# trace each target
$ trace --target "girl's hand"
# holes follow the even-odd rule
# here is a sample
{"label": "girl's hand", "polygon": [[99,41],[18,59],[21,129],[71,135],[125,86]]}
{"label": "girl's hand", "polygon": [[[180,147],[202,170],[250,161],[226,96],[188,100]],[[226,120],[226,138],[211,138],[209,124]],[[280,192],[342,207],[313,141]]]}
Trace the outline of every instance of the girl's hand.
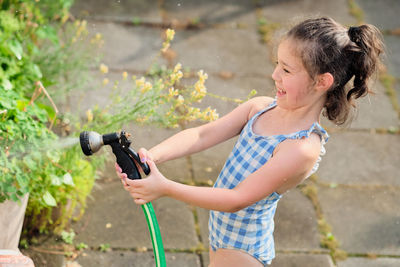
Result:
{"label": "girl's hand", "polygon": [[127,179],[126,174],[117,171],[118,175],[121,179],[125,189],[130,193],[136,204],[142,205],[146,203],[159,198],[165,196],[166,193],[167,183],[168,180],[160,173],[153,161],[149,160],[146,162],[149,166],[151,171],[147,178],[134,180]]}
{"label": "girl's hand", "polygon": [[119,165],[115,162],[115,166],[116,172],[118,176],[121,180],[121,181],[124,186],[128,185],[126,183],[127,178],[127,174],[126,173],[122,173],[122,170]]}
{"label": "girl's hand", "polygon": [[[140,158],[142,163],[146,162],[148,160],[153,160],[153,156],[149,151],[144,148],[141,148],[138,150],[138,154]],[[121,180],[121,181],[125,187],[126,184],[125,179],[127,179],[127,175],[124,173],[122,173],[122,169],[120,167],[117,163],[115,163],[115,167],[116,169],[117,175]],[[143,171],[142,170],[139,164],[135,161],[134,161],[139,171]]]}

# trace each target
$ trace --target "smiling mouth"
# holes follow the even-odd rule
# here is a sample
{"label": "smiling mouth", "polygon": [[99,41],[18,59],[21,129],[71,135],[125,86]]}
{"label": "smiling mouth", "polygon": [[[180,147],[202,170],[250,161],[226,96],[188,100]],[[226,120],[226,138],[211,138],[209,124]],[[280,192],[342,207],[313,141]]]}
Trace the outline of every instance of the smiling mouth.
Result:
{"label": "smiling mouth", "polygon": [[277,95],[280,96],[287,94],[285,93],[287,92],[281,89],[277,88]]}

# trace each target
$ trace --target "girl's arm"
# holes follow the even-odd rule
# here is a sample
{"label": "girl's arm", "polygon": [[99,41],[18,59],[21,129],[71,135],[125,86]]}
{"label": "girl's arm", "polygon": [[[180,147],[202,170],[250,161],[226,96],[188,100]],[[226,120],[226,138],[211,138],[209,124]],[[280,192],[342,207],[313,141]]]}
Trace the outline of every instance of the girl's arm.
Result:
{"label": "girl's arm", "polygon": [[264,107],[274,99],[266,97],[256,97],[240,105],[228,114],[215,121],[205,124],[201,126],[184,130],[167,139],[149,150],[149,152],[143,149],[139,150],[139,155],[145,158],[149,158],[155,162],[159,163],[195,153],[206,149],[229,139],[239,134],[244,126],[257,109]]}
{"label": "girl's arm", "polygon": [[146,178],[142,180],[127,180],[125,174],[120,174],[126,189],[135,200],[136,204],[142,204],[164,196],[167,196],[202,208],[228,212],[234,212],[244,208],[266,197],[272,193],[277,191],[281,193],[297,185],[303,180],[313,167],[318,157],[321,144],[318,136],[313,135],[309,138],[298,140],[287,140],[281,144],[273,157],[263,166],[255,172],[250,175],[236,187],[231,189],[191,186],[182,184],[166,179],[158,170],[154,162],[148,160],[151,170],[151,174]]}

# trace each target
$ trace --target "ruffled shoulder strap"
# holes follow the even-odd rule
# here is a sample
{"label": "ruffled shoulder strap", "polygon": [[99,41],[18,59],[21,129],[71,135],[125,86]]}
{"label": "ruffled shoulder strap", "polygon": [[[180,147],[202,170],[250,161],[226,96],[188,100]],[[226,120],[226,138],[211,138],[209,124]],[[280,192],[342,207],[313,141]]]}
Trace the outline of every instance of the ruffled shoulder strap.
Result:
{"label": "ruffled shoulder strap", "polygon": [[291,134],[285,137],[291,139],[296,139],[307,138],[312,134],[310,133],[315,133],[319,135],[321,140],[322,145],[323,145],[328,141],[329,137],[329,136],[326,130],[322,128],[322,126],[318,123],[316,122],[312,124],[310,128],[306,130],[302,130]]}

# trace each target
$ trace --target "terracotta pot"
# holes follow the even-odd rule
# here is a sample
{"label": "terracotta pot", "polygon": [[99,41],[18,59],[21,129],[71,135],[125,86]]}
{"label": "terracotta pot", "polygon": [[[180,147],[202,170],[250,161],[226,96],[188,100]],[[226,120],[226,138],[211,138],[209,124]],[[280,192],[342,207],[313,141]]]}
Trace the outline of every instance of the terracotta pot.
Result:
{"label": "terracotta pot", "polygon": [[34,264],[32,260],[28,257],[23,255],[19,252],[14,250],[0,250],[0,266],[17,267],[34,267]]}

